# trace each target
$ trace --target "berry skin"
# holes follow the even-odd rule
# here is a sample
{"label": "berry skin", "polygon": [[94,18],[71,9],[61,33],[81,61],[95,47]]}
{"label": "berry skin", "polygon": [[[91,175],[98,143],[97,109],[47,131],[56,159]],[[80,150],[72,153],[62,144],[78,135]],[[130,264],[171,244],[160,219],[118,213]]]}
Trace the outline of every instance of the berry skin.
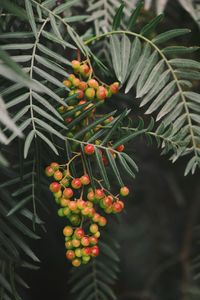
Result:
{"label": "berry skin", "polygon": [[115,94],[118,93],[119,89],[119,82],[114,82],[114,83],[110,85],[110,91],[113,93],[111,94]]}
{"label": "berry skin", "polygon": [[67,259],[72,260],[75,258],[75,252],[72,250],[68,250],[66,253],[66,255]]}
{"label": "berry skin", "polygon": [[94,236],[94,237],[98,239],[100,236],[100,231],[99,231],[95,233]]}
{"label": "berry skin", "polygon": [[99,255],[99,247],[97,246],[93,246],[91,249],[91,254],[94,258],[95,257]]}
{"label": "berry skin", "polygon": [[77,202],[77,208],[81,210],[85,208],[86,206],[86,202],[84,200],[80,199],[78,199]]}
{"label": "berry skin", "polygon": [[70,88],[72,84],[71,81],[67,80],[64,80],[63,83],[66,87]]}
{"label": "berry skin", "polygon": [[58,192],[54,193],[54,197],[57,198],[57,199],[62,197],[62,191],[60,189]]}
{"label": "berry skin", "polygon": [[90,244],[92,245],[96,245],[98,242],[97,238],[94,236],[90,236],[92,237],[89,237]]}
{"label": "berry skin", "polygon": [[76,70],[78,70],[80,67],[80,62],[78,60],[74,60],[70,63],[72,63],[72,68]]}
{"label": "berry skin", "polygon": [[50,177],[53,176],[54,172],[54,169],[50,166],[48,166],[45,168],[45,172],[46,176]]}
{"label": "berry skin", "polygon": [[104,226],[108,223],[107,222],[106,218],[101,216],[99,219],[99,220],[98,224],[103,227]]}
{"label": "berry skin", "polygon": [[73,247],[78,248],[79,247],[81,243],[80,244],[80,240],[76,239],[73,239],[72,242]]}
{"label": "berry skin", "polygon": [[77,248],[76,250],[75,248],[75,253],[76,257],[80,257],[79,258],[82,256],[82,252],[81,248]]}
{"label": "berry skin", "polygon": [[54,175],[54,179],[58,181],[60,181],[62,179],[63,175],[64,174],[60,171],[59,170],[55,171]]}
{"label": "berry skin", "polygon": [[101,217],[98,213],[95,213],[95,214],[92,219],[94,223],[95,222],[96,223],[97,221],[98,223]]}
{"label": "berry skin", "polygon": [[83,229],[82,228],[78,228],[75,230],[75,234],[76,238],[81,239],[84,237],[84,233],[85,234]]}
{"label": "berry skin", "polygon": [[76,91],[75,89],[75,94],[77,94],[76,98],[78,99],[82,99],[84,97],[84,93],[81,89],[77,89]]}
{"label": "berry skin", "polygon": [[62,186],[67,187],[69,186],[69,180],[67,178],[63,178],[60,183],[61,183]]}
{"label": "berry skin", "polygon": [[73,212],[77,209],[77,205],[76,201],[70,201],[68,204],[69,209]]}
{"label": "berry skin", "polygon": [[91,233],[95,234],[98,230],[98,225],[94,224],[90,225],[90,228],[89,229]]}
{"label": "berry skin", "polygon": [[91,191],[87,194],[87,198],[88,200],[93,202],[95,199],[95,195],[93,191]]}
{"label": "berry skin", "polygon": [[89,208],[88,213],[88,217],[92,218],[93,217],[95,213],[95,209],[93,208]]}
{"label": "berry skin", "polygon": [[57,182],[52,182],[49,187],[51,191],[51,192],[56,193],[61,189],[61,185]]}
{"label": "berry skin", "polygon": [[79,83],[79,84],[78,88],[83,91],[85,91],[86,90],[88,86],[86,82],[82,81]]}
{"label": "berry skin", "polygon": [[83,175],[80,179],[82,184],[84,185],[88,185],[90,183],[90,179],[88,175],[87,174]]}
{"label": "berry skin", "polygon": [[88,247],[90,243],[89,238],[90,237],[85,236],[81,239],[81,243],[84,247]]}
{"label": "berry skin", "polygon": [[70,188],[65,188],[63,192],[63,196],[67,199],[71,198],[73,195],[73,190]]}
{"label": "berry skin", "polygon": [[77,258],[72,260],[72,265],[75,267],[79,267],[81,264],[81,260]]}
{"label": "berry skin", "polygon": [[89,256],[83,256],[82,259],[82,263],[85,264],[86,264],[90,261],[91,257]]}
{"label": "berry skin", "polygon": [[88,247],[84,248],[82,250],[82,255],[85,256],[89,256],[91,253],[91,249]]}
{"label": "berry skin", "polygon": [[59,164],[57,162],[53,162],[49,165],[54,169],[52,170],[57,171],[59,168]]}
{"label": "berry skin", "polygon": [[95,97],[95,89],[93,88],[87,88],[85,91],[85,97],[89,100],[93,100]]}
{"label": "berry skin", "polygon": [[116,213],[120,213],[122,211],[123,207],[120,201],[115,201],[117,202],[113,203],[112,208],[113,208],[113,212]]}
{"label": "berry skin", "polygon": [[70,237],[71,235],[72,237],[73,232],[73,228],[70,226],[66,226],[65,228],[64,226],[63,232],[64,236]]}
{"label": "berry skin", "polygon": [[57,212],[58,216],[60,217],[64,217],[63,209],[61,207]]}
{"label": "berry skin", "polygon": [[95,150],[94,146],[91,144],[87,144],[84,148],[84,150],[85,154],[90,155],[94,154]]}
{"label": "berry skin", "polygon": [[107,91],[103,86],[99,86],[99,87],[96,93],[96,96],[98,100],[104,100],[105,99],[107,95]]}
{"label": "berry skin", "polygon": [[80,66],[79,70],[80,74],[84,76],[84,77],[88,77],[90,73],[90,69],[88,65],[86,64],[84,64]]}
{"label": "berry skin", "polygon": [[93,79],[89,79],[91,80],[87,80],[89,81],[87,82],[89,87],[96,89],[98,89],[99,85],[97,81],[98,80]]}
{"label": "berry skin", "polygon": [[129,190],[128,187],[124,186],[125,187],[121,187],[120,190],[120,195],[123,196],[127,196],[129,194]]}
{"label": "berry skin", "polygon": [[80,179],[78,178],[74,178],[71,183],[71,185],[74,189],[78,189],[82,187],[82,184]]}
{"label": "berry skin", "polygon": [[96,189],[95,192],[95,198],[99,200],[105,197],[105,193],[104,193],[103,189]]}
{"label": "berry skin", "polygon": [[105,197],[103,200],[103,204],[105,207],[106,208],[111,206],[113,201],[112,202],[112,198],[110,197]]}
{"label": "berry skin", "polygon": [[71,214],[71,210],[68,208],[70,207],[66,207],[62,209],[63,215],[63,216],[67,216],[67,217]]}
{"label": "berry skin", "polygon": [[68,78],[68,79],[70,82],[74,81],[72,80],[76,78],[74,74],[70,74]]}
{"label": "berry skin", "polygon": [[69,200],[64,198],[61,198],[60,201],[60,205],[63,207],[67,207],[69,203]]}
{"label": "berry skin", "polygon": [[88,216],[89,212],[89,208],[88,207],[84,207],[86,208],[83,208],[81,212],[83,216]]}
{"label": "berry skin", "polygon": [[77,226],[79,225],[81,221],[80,216],[76,214],[73,214],[69,216],[69,219],[72,224],[72,225]]}
{"label": "berry skin", "polygon": [[115,149],[120,152],[124,151],[124,147],[125,148],[123,144],[121,145],[120,145]]}
{"label": "berry skin", "polygon": [[70,250],[73,249],[73,245],[71,240],[69,240],[65,242],[65,245],[66,249]]}
{"label": "berry skin", "polygon": [[102,157],[103,163],[106,167],[109,163],[108,160],[105,156],[104,156]]}

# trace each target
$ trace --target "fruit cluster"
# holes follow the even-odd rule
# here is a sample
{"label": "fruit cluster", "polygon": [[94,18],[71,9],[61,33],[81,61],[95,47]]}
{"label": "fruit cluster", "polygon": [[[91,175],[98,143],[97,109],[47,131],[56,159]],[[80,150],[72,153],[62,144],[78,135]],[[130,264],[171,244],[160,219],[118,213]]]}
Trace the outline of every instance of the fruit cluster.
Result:
{"label": "fruit cluster", "polygon": [[[66,217],[74,227],[78,226],[78,228],[74,229],[70,226],[66,226],[63,231],[66,241],[65,245],[67,250],[66,257],[72,261],[72,265],[78,266],[82,263],[86,264],[90,259],[92,257],[98,256],[99,252],[99,249],[97,245],[100,235],[99,226],[102,227],[106,225],[107,221],[106,217],[98,213],[99,209],[103,209],[104,215],[114,213],[120,213],[124,207],[124,203],[119,199],[119,195],[115,196],[101,187],[93,190],[91,185],[89,176],[86,173],[79,178],[73,178],[70,174],[69,169],[69,165],[65,166],[59,164],[53,161],[49,166],[46,167],[45,172],[48,177],[53,177],[55,181],[52,182],[49,187],[54,196],[56,203],[61,206],[58,210],[58,215],[61,217]],[[129,192],[128,187],[121,187],[120,192],[120,196],[127,196]],[[86,235],[82,227],[84,226],[89,233]]]}

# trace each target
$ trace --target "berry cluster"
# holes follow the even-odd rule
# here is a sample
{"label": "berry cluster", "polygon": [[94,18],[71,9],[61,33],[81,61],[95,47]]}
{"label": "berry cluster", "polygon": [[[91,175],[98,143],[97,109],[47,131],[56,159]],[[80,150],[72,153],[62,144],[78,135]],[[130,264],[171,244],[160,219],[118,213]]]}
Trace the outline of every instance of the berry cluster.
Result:
{"label": "berry cluster", "polygon": [[[58,215],[61,217],[66,217],[74,227],[78,226],[78,228],[74,229],[70,226],[66,226],[63,231],[66,241],[65,245],[67,250],[66,257],[72,261],[73,266],[78,266],[82,263],[86,264],[90,259],[92,257],[96,257],[99,253],[99,249],[97,245],[100,235],[99,226],[102,227],[106,225],[107,221],[106,217],[98,213],[99,209],[103,210],[104,214],[119,213],[124,209],[124,203],[119,199],[119,195],[114,196],[110,192],[105,190],[101,187],[93,190],[90,184],[90,178],[86,173],[79,178],[73,178],[70,174],[69,169],[69,165],[65,166],[59,164],[53,161],[50,165],[46,167],[45,172],[48,177],[53,177],[55,181],[52,182],[49,187],[54,196],[56,203],[61,206],[58,210]],[[120,192],[120,196],[126,196],[130,193],[127,187],[121,187]],[[84,232],[86,231],[90,232],[87,234]],[[85,227],[85,231],[83,230],[83,226]]]}

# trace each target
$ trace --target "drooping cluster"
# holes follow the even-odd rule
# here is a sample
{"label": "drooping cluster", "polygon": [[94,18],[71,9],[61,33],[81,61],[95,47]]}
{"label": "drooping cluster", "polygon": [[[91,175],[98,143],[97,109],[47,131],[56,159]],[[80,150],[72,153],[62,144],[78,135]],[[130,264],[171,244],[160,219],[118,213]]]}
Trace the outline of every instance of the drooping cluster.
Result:
{"label": "drooping cluster", "polygon": [[[53,163],[46,167],[45,172],[48,177],[53,177],[55,181],[52,182],[49,187],[54,196],[56,202],[60,207],[57,214],[61,217],[66,217],[72,226],[66,226],[63,231],[65,238],[65,245],[67,250],[66,255],[67,258],[72,261],[72,266],[78,266],[82,263],[85,264],[89,261],[91,257],[96,257],[99,253],[98,240],[100,236],[99,227],[104,227],[107,223],[106,214],[119,213],[124,209],[124,203],[119,199],[119,195],[114,196],[110,192],[103,189],[102,187],[93,189],[91,185],[89,176],[86,173],[79,178],[73,178],[70,174],[68,166],[60,165],[54,161]],[[129,192],[128,187],[122,187],[120,190],[120,196],[127,196]]]}

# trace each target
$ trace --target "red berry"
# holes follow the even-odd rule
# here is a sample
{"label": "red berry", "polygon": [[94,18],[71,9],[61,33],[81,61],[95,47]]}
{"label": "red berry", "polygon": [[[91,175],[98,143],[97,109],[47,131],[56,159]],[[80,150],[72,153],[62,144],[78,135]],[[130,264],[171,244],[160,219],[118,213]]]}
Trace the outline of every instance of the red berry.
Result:
{"label": "red berry", "polygon": [[84,230],[81,228],[77,228],[75,231],[75,236],[79,239],[83,238],[84,234]]}
{"label": "red berry", "polygon": [[47,166],[45,169],[45,174],[49,177],[50,177],[54,174],[54,170],[51,166]]}
{"label": "red berry", "polygon": [[68,250],[66,253],[66,255],[67,259],[72,260],[75,258],[75,254],[73,250]]}
{"label": "red berry", "polygon": [[123,144],[121,145],[120,145],[115,149],[120,152],[124,151],[124,147],[125,148]]}
{"label": "red berry", "polygon": [[72,63],[72,68],[76,70],[80,68],[80,62],[78,60],[74,60],[70,63]]}
{"label": "red berry", "polygon": [[122,211],[123,207],[121,203],[119,202],[121,201],[117,201],[115,202],[114,202],[112,206],[114,214],[115,213],[120,213]]}
{"label": "red berry", "polygon": [[81,243],[84,247],[88,247],[90,243],[89,238],[90,237],[84,236],[83,238],[82,236]]}
{"label": "red berry", "polygon": [[84,152],[88,155],[90,155],[94,154],[95,150],[95,147],[91,144],[87,144],[84,148]]}
{"label": "red berry", "polygon": [[103,198],[105,195],[104,191],[102,190],[104,189],[96,189],[95,192],[95,198],[99,200]]}
{"label": "red berry", "polygon": [[96,245],[98,241],[98,239],[94,236],[90,236],[92,237],[89,237],[90,244],[92,245]]}
{"label": "red berry", "polygon": [[129,190],[128,187],[124,186],[125,187],[121,187],[120,190],[120,195],[123,196],[127,196],[129,194]]}
{"label": "red berry", "polygon": [[95,199],[95,195],[93,191],[91,191],[87,194],[87,198],[88,200],[93,202]]}
{"label": "red berry", "polygon": [[96,95],[97,99],[102,100],[104,100],[105,99],[107,95],[107,91],[103,86],[99,86],[98,91],[97,89]]}
{"label": "red berry", "polygon": [[91,249],[88,247],[86,247],[82,249],[82,255],[85,256],[89,256],[91,253]]}
{"label": "red berry", "polygon": [[87,82],[89,87],[96,89],[100,86],[99,85],[97,81],[98,80],[93,79],[89,79],[91,80],[87,80],[89,81]]}
{"label": "red berry", "polygon": [[93,100],[95,97],[95,89],[93,88],[87,88],[85,91],[85,97],[90,100]]}
{"label": "red berry", "polygon": [[80,179],[78,178],[74,178],[71,183],[71,185],[74,189],[78,189],[82,187],[82,184]]}
{"label": "red berry", "polygon": [[110,85],[110,91],[114,94],[118,93],[119,89],[119,82],[114,82],[114,83]]}
{"label": "red berry", "polygon": [[70,226],[66,226],[65,228],[64,226],[63,232],[64,236],[68,236],[66,237],[72,236],[73,232],[73,228]]}
{"label": "red berry", "polygon": [[87,174],[83,175],[80,179],[82,184],[84,185],[88,185],[90,183],[90,179],[88,175]]}
{"label": "red berry", "polygon": [[75,92],[75,94],[77,94],[76,98],[78,99],[82,99],[84,96],[84,92],[80,89],[76,89]]}
{"label": "red berry", "polygon": [[74,118],[69,117],[67,118],[65,118],[65,123],[69,124],[73,119]]}
{"label": "red berry", "polygon": [[107,196],[109,197],[105,197],[103,200],[103,203],[106,208],[112,205],[112,201],[113,202],[111,197]]}
{"label": "red berry", "polygon": [[99,247],[97,246],[93,246],[91,249],[91,254],[93,257],[97,257],[99,254]]}
{"label": "red berry", "polygon": [[52,182],[49,187],[50,189],[53,193],[57,193],[61,188],[61,185],[57,182]]}
{"label": "red berry", "polygon": [[72,197],[73,195],[73,190],[70,188],[65,188],[63,192],[63,196],[68,199]]}
{"label": "red berry", "polygon": [[78,88],[83,91],[86,90],[86,89],[88,86],[86,82],[82,81],[79,83],[79,84]]}
{"label": "red berry", "polygon": [[109,163],[108,160],[105,156],[102,156],[103,163],[106,167]]}
{"label": "red berry", "polygon": [[84,77],[88,77],[90,72],[90,69],[88,65],[86,64],[82,64],[79,69],[81,75],[86,76]]}
{"label": "red berry", "polygon": [[63,175],[64,174],[60,171],[59,170],[55,171],[54,175],[54,179],[58,181],[60,181],[62,179]]}
{"label": "red berry", "polygon": [[59,164],[56,162],[52,162],[50,165],[53,169],[55,171],[59,169]]}
{"label": "red berry", "polygon": [[[79,101],[78,105],[82,105],[86,103],[86,101],[84,100],[80,100],[82,101]],[[84,119],[83,121],[85,121]]]}

